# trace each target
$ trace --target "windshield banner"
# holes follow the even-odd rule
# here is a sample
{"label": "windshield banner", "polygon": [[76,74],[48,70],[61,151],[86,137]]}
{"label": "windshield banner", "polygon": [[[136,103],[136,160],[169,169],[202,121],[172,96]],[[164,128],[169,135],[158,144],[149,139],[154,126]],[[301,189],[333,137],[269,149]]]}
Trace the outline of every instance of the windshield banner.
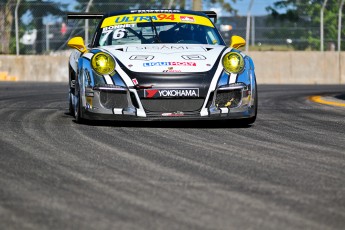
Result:
{"label": "windshield banner", "polygon": [[153,13],[149,13],[145,14],[134,14],[118,15],[109,17],[104,19],[101,28],[118,25],[124,24],[137,23],[146,23],[151,21],[150,17],[151,17],[153,22],[167,22],[184,23],[188,23],[193,24],[202,25],[214,28],[214,26],[211,21],[207,18],[202,16],[187,14]]}

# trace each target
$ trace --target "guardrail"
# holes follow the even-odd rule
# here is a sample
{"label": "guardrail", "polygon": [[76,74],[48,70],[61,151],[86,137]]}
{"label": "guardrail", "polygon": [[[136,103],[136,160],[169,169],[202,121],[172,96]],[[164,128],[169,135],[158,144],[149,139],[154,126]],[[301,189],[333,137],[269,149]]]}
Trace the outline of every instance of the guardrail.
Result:
{"label": "guardrail", "polygon": [[[248,53],[253,59],[255,64],[257,79],[259,84],[345,84],[345,52],[285,52],[271,51],[267,52],[257,51]],[[0,80],[32,81],[55,82],[68,82],[68,55],[58,56],[26,56],[0,55]]]}

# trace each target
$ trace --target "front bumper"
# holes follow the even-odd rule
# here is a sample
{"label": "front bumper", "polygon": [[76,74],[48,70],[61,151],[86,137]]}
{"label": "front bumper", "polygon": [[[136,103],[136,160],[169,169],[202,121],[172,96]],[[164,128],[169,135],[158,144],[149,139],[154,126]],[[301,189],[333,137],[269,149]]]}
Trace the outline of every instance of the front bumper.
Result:
{"label": "front bumper", "polygon": [[[162,99],[154,101],[160,104],[155,107],[150,106],[151,112],[146,105],[139,97],[136,89],[130,89],[118,87],[114,88],[101,87],[101,88],[85,89],[84,96],[82,103],[82,117],[86,119],[95,120],[145,120],[149,121],[158,120],[221,120],[249,118],[255,116],[255,104],[251,87],[244,84],[235,84],[218,87],[208,98],[204,98],[200,106],[193,106],[189,107],[184,105],[179,108],[176,104],[185,102],[187,104],[201,99]],[[169,107],[170,103],[174,106]],[[155,111],[151,111],[153,107]]]}

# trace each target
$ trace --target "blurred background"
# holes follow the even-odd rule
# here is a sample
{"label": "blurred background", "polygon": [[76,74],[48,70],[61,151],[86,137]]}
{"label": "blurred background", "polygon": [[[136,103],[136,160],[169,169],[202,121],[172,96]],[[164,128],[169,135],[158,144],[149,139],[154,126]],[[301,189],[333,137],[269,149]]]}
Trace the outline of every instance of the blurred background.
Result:
{"label": "blurred background", "polygon": [[316,51],[320,50],[337,51],[345,50],[345,43],[340,42],[345,35],[343,28],[343,15],[342,11],[344,0],[227,0],[200,0],[196,1],[188,0],[166,0],[162,1],[152,0],[141,1],[135,0],[117,1],[109,0],[1,0],[0,5],[0,54],[47,54],[65,52],[68,48],[66,44],[69,38],[78,35],[84,37],[87,43],[90,40],[97,22],[93,20],[71,20],[67,21],[66,12],[106,12],[125,9],[163,9],[212,10],[217,12],[218,18],[216,25],[220,30],[225,41],[229,42],[232,35],[239,35],[247,39],[248,45],[246,49],[252,51]]}

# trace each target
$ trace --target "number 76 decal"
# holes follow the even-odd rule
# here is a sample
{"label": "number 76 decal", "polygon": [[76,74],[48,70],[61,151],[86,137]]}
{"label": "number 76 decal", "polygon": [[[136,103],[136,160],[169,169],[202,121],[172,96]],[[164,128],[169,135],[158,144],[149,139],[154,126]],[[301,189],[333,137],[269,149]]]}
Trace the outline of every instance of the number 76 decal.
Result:
{"label": "number 76 decal", "polygon": [[113,39],[118,40],[116,39],[120,39],[124,37],[125,37],[127,31],[125,30],[127,29],[118,29],[114,31],[113,34]]}
{"label": "number 76 decal", "polygon": [[117,40],[122,38],[125,37],[126,33],[127,33],[126,29],[122,28],[120,29],[118,29],[114,31],[112,30],[107,30],[101,34],[103,35],[103,36],[100,42],[100,44],[106,43],[105,42],[108,38],[111,33],[113,33],[112,38],[112,39]]}

